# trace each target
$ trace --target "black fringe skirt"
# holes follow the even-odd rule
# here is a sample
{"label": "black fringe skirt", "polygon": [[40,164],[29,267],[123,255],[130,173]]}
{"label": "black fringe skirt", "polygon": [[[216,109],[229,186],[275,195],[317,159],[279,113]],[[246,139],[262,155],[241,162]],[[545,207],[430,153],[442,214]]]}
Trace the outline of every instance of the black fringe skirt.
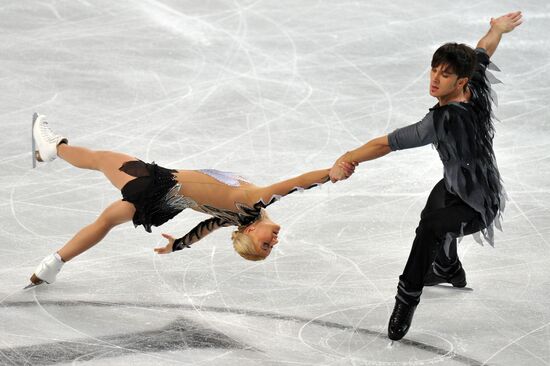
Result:
{"label": "black fringe skirt", "polygon": [[132,220],[135,227],[142,225],[147,232],[151,232],[151,227],[161,225],[175,216],[188,206],[181,204],[179,193],[180,186],[174,176],[175,170],[163,168],[154,163],[149,164],[139,160],[126,162],[118,169],[137,178],[132,180],[122,187],[121,191],[124,201],[128,201],[134,205],[136,210]]}

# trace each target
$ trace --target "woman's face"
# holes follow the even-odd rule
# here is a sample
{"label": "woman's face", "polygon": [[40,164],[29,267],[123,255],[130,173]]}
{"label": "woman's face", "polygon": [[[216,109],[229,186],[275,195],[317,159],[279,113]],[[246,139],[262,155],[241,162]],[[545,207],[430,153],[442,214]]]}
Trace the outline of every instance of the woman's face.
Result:
{"label": "woman's face", "polygon": [[278,234],[280,230],[280,226],[267,218],[263,218],[263,219],[253,224],[246,228],[244,232],[252,238],[257,254],[266,257],[270,254],[272,249],[278,242]]}

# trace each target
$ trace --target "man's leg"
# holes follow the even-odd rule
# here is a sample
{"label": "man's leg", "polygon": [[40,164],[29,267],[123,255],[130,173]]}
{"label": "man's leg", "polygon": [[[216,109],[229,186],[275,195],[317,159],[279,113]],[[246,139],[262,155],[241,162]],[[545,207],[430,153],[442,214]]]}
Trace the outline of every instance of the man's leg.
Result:
{"label": "man's leg", "polygon": [[466,235],[479,231],[482,227],[482,221],[478,213],[463,203],[459,205],[437,209],[425,214],[416,230],[416,234],[407,263],[403,272],[399,279],[398,289],[396,297],[396,304],[390,320],[388,331],[389,337],[393,340],[401,339],[408,331],[416,307],[419,302],[424,284],[425,276],[434,260],[438,245],[446,238],[448,234],[456,236],[462,231]]}
{"label": "man's leg", "polygon": [[[455,204],[461,204],[462,202],[454,199],[455,196],[448,192],[445,186],[444,180],[443,179],[435,185],[430,194],[421,215],[421,219],[423,219],[432,212],[436,210],[451,206]],[[438,263],[442,267],[446,268],[455,264],[458,259],[456,248],[456,239],[451,240],[446,238],[442,242],[438,244],[438,250],[437,250],[434,263]]]}
{"label": "man's leg", "polygon": [[425,277],[424,282],[424,286],[432,286],[444,283],[449,283],[453,285],[453,287],[465,287],[467,284],[466,275],[461,262],[458,257],[457,250],[457,238],[446,238],[442,243],[438,244],[436,255],[433,263]]}
{"label": "man's leg", "polygon": [[447,273],[451,270],[456,268],[460,264],[457,252],[457,238],[449,237],[439,244],[434,263],[439,269],[444,271]]}
{"label": "man's leg", "polygon": [[[442,283],[451,283],[456,287],[462,287],[466,286],[466,277],[457,253],[457,242],[456,238],[449,237],[438,243],[435,258],[433,264],[429,269],[426,275],[424,285],[431,286]],[[462,203],[458,197],[448,192],[445,186],[444,178],[435,185],[430,194],[421,215],[421,219],[425,217],[434,210],[456,205]]]}
{"label": "man's leg", "polygon": [[[456,287],[465,287],[467,283],[466,280],[466,274],[458,257],[457,250],[457,237],[461,233],[455,233],[455,235],[447,235],[438,245],[435,258],[433,263],[425,277],[424,285],[429,286],[444,283],[449,283]],[[450,193],[445,190],[443,207],[447,207],[464,204],[459,197]]]}
{"label": "man's leg", "polygon": [[442,179],[434,186],[427,199],[426,204],[421,213],[421,218],[425,217],[429,213],[434,210],[446,207],[445,203],[445,199],[447,194],[447,191],[445,186],[444,179]]}

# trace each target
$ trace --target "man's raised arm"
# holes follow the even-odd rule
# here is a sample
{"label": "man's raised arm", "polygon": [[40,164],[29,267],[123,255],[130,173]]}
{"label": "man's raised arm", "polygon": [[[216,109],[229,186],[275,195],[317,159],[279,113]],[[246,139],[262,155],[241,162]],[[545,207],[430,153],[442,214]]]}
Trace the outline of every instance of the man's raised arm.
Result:
{"label": "man's raised arm", "polygon": [[504,33],[510,32],[522,23],[522,17],[521,10],[503,15],[497,18],[491,18],[490,25],[490,29],[487,34],[480,39],[477,45],[477,48],[482,48],[486,50],[490,58],[493,55]]}

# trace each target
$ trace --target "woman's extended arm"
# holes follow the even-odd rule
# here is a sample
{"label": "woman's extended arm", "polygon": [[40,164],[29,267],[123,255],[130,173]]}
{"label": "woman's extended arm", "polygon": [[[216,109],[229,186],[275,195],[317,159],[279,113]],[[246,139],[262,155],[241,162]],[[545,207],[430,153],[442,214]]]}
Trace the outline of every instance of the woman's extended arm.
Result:
{"label": "woman's extended arm", "polygon": [[214,217],[201,222],[184,236],[177,239],[168,234],[162,234],[162,236],[168,239],[168,244],[164,247],[154,248],[155,252],[159,254],[165,254],[182,249],[186,247],[189,248],[191,244],[196,243],[207,235],[219,228],[232,225],[222,219]]}
{"label": "woman's extended arm", "polygon": [[281,197],[299,190],[308,189],[325,183],[329,181],[329,169],[324,169],[320,170],[312,171],[265,187],[258,188],[258,190],[253,193],[251,198],[254,204],[261,199],[265,204],[269,204],[273,197]]}

